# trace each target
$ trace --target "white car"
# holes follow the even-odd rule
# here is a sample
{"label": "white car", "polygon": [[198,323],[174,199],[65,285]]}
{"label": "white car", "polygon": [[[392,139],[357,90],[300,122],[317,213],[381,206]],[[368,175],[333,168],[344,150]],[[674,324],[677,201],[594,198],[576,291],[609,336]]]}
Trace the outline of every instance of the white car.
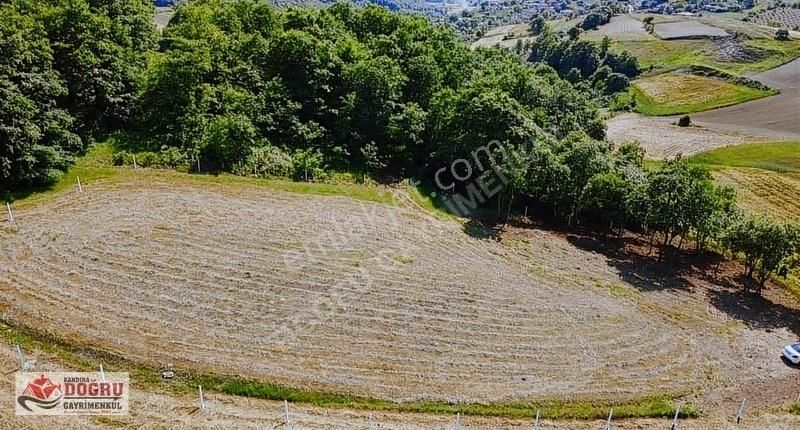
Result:
{"label": "white car", "polygon": [[792,363],[795,364],[800,364],[800,342],[794,344],[785,346],[782,351],[782,355]]}

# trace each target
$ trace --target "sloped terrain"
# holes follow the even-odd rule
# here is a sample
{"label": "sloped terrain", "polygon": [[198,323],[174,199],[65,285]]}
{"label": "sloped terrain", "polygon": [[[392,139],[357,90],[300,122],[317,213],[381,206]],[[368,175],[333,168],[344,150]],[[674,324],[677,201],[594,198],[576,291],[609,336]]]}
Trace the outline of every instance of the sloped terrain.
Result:
{"label": "sloped terrain", "polygon": [[[69,191],[46,203],[18,211],[16,226],[3,228],[0,262],[0,296],[7,318],[154,365],[164,363],[285,383],[299,387],[361,394],[397,400],[504,401],[512,399],[587,398],[626,399],[661,393],[682,393],[741,382],[755,364],[767,370],[758,377],[782,378],[792,371],[773,359],[775,348],[792,336],[782,328],[770,334],[733,325],[708,313],[709,297],[703,290],[671,287],[627,264],[555,235],[512,238],[501,244],[468,236],[458,223],[441,221],[415,209],[360,202],[349,198],[298,195],[246,186],[223,185],[199,188],[163,179],[127,180],[89,184],[84,195]],[[759,346],[756,353],[741,354],[756,341]],[[742,356],[735,363],[719,357]]]}

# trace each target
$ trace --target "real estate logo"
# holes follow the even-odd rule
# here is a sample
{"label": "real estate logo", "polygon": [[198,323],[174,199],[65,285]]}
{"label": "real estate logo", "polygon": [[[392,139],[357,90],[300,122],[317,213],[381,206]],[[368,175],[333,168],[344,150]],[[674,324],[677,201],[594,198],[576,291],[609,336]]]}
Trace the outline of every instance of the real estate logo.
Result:
{"label": "real estate logo", "polygon": [[101,376],[91,372],[18,372],[16,375],[15,410],[16,415],[124,415],[128,413],[128,402],[130,390],[128,373],[106,373]]}

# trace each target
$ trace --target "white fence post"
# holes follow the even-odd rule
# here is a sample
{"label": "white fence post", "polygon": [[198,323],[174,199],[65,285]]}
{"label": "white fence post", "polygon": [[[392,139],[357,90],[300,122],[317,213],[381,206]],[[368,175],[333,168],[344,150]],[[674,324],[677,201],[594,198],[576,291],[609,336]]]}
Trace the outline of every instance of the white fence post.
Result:
{"label": "white fence post", "polygon": [[84,192],[82,186],[81,182],[79,177],[76,177],[77,181],[78,189],[79,187],[79,192],[82,193]]}
{"label": "white fence post", "polygon": [[605,430],[612,430],[611,423],[613,412],[613,408],[612,408],[609,413],[609,414],[606,425]]}
{"label": "white fence post", "polygon": [[106,382],[105,374],[104,371],[103,366],[101,363],[99,366],[99,371],[101,379],[102,382]]}
{"label": "white fence post", "polygon": [[203,393],[202,386],[198,385],[199,399],[199,405],[201,410],[205,410],[206,409],[204,399]]}
{"label": "white fence post", "polygon": [[14,218],[11,207],[9,202],[6,202],[8,217],[9,223],[14,223]]}
{"label": "white fence post", "polygon": [[674,417],[671,426],[670,430],[677,430],[678,428],[678,420],[680,411],[682,407],[682,403],[681,405],[680,403],[676,409]]}
{"label": "white fence post", "polygon": [[537,409],[536,416],[534,421],[534,425],[533,430],[538,430],[539,428],[540,411],[541,410]]}
{"label": "white fence post", "polygon": [[455,430],[461,430],[461,419],[460,421],[461,414],[459,413],[457,413],[455,424]]}
{"label": "white fence post", "polygon": [[736,418],[736,422],[737,424],[740,423],[744,410],[745,405],[746,401],[746,397],[745,399],[743,399],[737,412]]}
{"label": "white fence post", "polygon": [[19,362],[19,366],[20,370],[24,371],[25,369],[24,355],[19,344],[16,345],[16,350]]}
{"label": "white fence post", "polygon": [[292,428],[291,420],[289,412],[289,408],[288,401],[284,399],[284,429],[287,430],[291,430]]}

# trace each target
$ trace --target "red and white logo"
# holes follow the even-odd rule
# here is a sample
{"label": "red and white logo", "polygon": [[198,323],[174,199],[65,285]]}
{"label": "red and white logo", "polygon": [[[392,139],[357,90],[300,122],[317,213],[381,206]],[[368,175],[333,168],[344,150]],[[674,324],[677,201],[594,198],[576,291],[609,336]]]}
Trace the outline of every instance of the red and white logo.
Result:
{"label": "red and white logo", "polygon": [[50,372],[46,373],[18,372],[16,376],[16,396],[15,411],[17,415],[123,415],[128,413],[129,377],[127,373],[106,373],[102,375],[89,372]]}
{"label": "red and white logo", "polygon": [[44,375],[40,375],[38,378],[31,381],[27,384],[21,395],[16,398],[19,406],[30,412],[34,412],[32,408],[45,409],[51,409],[57,406],[63,396],[61,385],[54,384],[51,380]]}

